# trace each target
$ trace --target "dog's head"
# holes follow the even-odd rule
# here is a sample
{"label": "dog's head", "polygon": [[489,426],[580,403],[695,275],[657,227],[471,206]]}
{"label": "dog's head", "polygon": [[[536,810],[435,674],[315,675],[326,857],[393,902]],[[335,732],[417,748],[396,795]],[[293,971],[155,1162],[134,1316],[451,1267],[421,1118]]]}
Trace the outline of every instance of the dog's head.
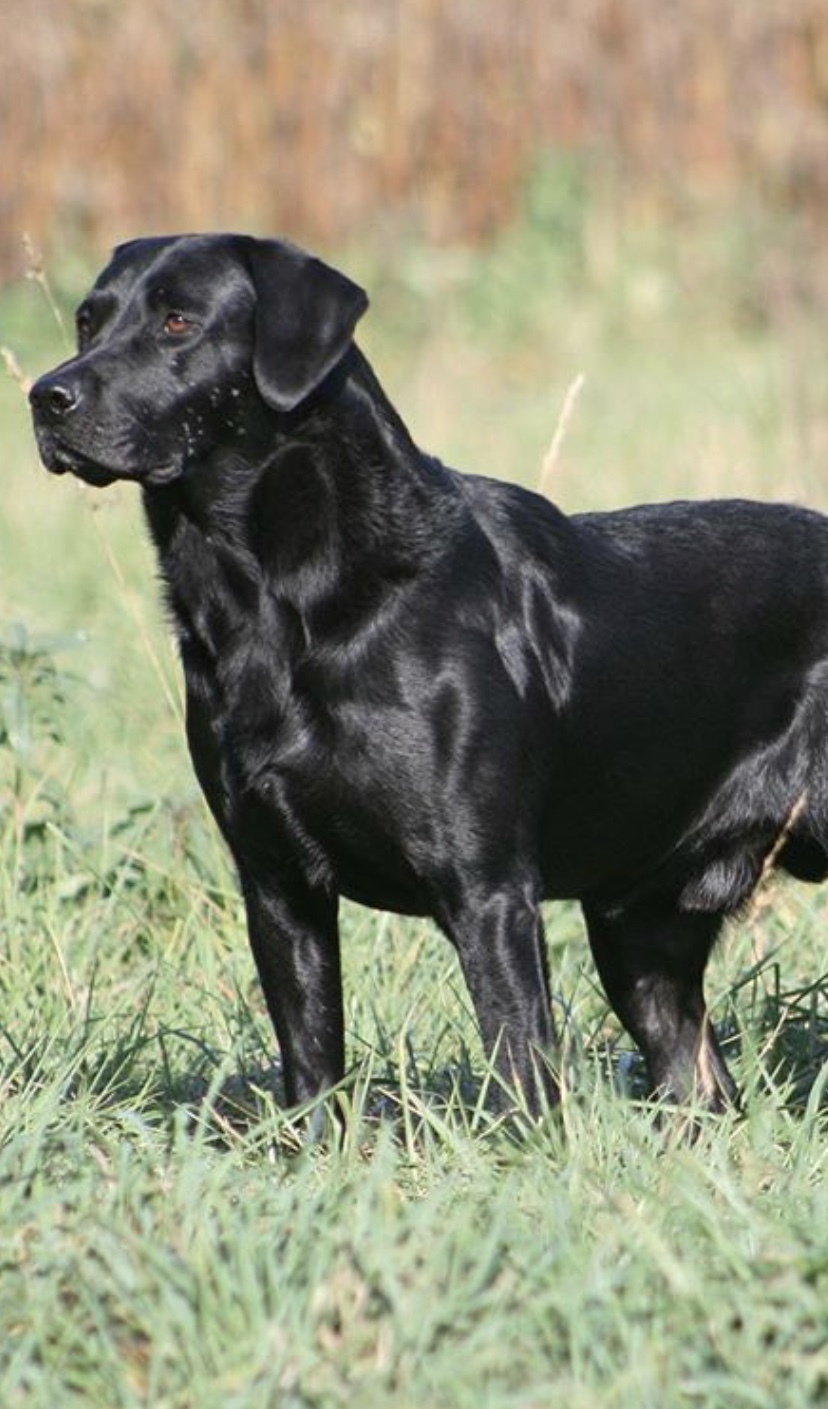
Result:
{"label": "dog's head", "polygon": [[39,379],[29,393],[39,450],[46,467],[55,473],[72,472],[96,486],[127,478],[151,485],[168,483],[219,446],[235,444],[241,452],[251,419],[251,399],[279,414],[296,410],[325,380],[349,350],[355,325],[369,302],[363,291],[338,271],[286,242],[233,235],[200,235],[139,239],[119,247],[77,312],[78,354]]}

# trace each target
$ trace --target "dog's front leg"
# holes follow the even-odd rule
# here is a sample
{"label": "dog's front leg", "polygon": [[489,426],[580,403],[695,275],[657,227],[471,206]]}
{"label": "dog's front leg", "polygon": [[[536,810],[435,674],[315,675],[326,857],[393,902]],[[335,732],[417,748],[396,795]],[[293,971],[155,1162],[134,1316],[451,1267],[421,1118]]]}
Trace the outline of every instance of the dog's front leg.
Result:
{"label": "dog's front leg", "polygon": [[249,937],[265,998],[281,1050],[286,1099],[290,1106],[305,1103],[340,1081],[344,1073],[344,1024],[336,898],[316,890],[300,880],[286,883],[241,867],[241,877],[247,913]]}
{"label": "dog's front leg", "polygon": [[[517,882],[482,895],[468,894],[462,907],[446,920],[445,928],[457,948],[464,976],[476,1011],[486,1052],[493,1058],[506,1092],[516,1092],[534,1116],[559,1100],[559,1091],[549,1065],[556,1043],[552,1014],[544,933],[538,900],[534,898],[534,888]],[[497,1104],[503,1106],[503,1093],[499,1094]]]}

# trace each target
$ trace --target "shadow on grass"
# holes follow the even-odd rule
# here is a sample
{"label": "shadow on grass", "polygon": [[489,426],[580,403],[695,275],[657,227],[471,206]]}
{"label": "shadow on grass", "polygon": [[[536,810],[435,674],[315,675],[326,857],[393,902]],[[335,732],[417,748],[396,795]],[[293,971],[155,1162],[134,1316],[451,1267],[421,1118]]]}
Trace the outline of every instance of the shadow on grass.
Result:
{"label": "shadow on grass", "polygon": [[[195,1133],[215,1148],[298,1154],[309,1132],[327,1138],[335,1129],[330,1098],[298,1112],[287,1109],[279,1063],[269,1058],[269,1038],[254,1025],[248,1029],[262,1043],[229,1053],[220,1051],[193,1032],[152,1024],[149,996],[126,1025],[89,1017],[80,1033],[48,1036],[22,1046],[7,1029],[0,1029],[7,1056],[3,1063],[4,1095],[21,1099],[52,1090],[56,1117],[59,1109],[86,1108],[104,1120],[131,1112],[159,1137],[176,1128]],[[456,1060],[431,1063],[416,1052],[410,1033],[393,1053],[366,1048],[335,1096],[349,1131],[369,1132],[385,1126],[414,1152],[428,1139],[517,1137],[532,1123],[525,1112],[495,1108],[496,1077],[474,1053],[459,1045]],[[748,1090],[749,1104],[771,1097],[793,1115],[828,1114],[828,976],[801,987],[782,988],[778,967],[771,960],[748,972],[729,992],[717,1025],[729,1063]],[[619,1103],[645,1101],[647,1088],[643,1063],[626,1038],[608,1039],[606,1024],[585,1038],[570,1015],[563,1060],[567,1099],[579,1102],[603,1085]]]}
{"label": "shadow on grass", "polygon": [[[828,1112],[828,974],[810,983],[783,988],[779,966],[772,962],[760,966],[742,979],[731,997],[731,1004],[739,1012],[744,1007],[747,1015],[741,1017],[741,1035],[729,1033],[730,1023],[725,1022],[725,1036],[745,1062],[750,1047],[750,1059],[757,1059],[775,1089],[785,1092],[785,1106],[793,1113],[804,1113],[808,1108]],[[738,1003],[742,994],[747,1001]]]}

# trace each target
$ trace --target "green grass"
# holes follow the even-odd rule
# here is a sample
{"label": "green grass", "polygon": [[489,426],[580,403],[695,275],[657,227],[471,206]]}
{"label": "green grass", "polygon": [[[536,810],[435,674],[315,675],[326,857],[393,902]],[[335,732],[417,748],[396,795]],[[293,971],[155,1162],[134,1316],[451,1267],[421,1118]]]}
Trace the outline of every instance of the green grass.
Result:
{"label": "green grass", "polygon": [[[598,990],[575,909],[552,907],[548,927],[567,1093],[560,1119],[541,1129],[506,1130],[485,1113],[486,1066],[450,947],[428,927],[347,907],[344,915],[351,1123],[346,1149],[304,1148],[280,1106],[274,1045],[246,946],[234,880],[193,782],[181,735],[178,682],[135,498],[125,489],[96,495],[39,471],[18,386],[0,380],[5,499],[0,527],[0,1082],[0,1402],[4,1406],[182,1409],[286,1409],[343,1405],[543,1409],[558,1401],[579,1409],[821,1405],[828,1396],[828,1170],[826,1166],[828,943],[825,890],[784,887],[765,892],[712,964],[709,993],[745,1095],[745,1115],[697,1121],[692,1140],[640,1100],[640,1065]],[[828,394],[815,317],[796,304],[764,310],[759,285],[737,280],[731,240],[674,250],[644,241],[606,262],[565,247],[548,256],[531,221],[485,256],[399,254],[392,271],[353,256],[375,293],[364,342],[421,443],[462,465],[536,482],[568,386],[585,373],[555,474],[555,493],[567,509],[677,494],[747,492],[828,502],[822,475]],[[61,356],[60,338],[39,288],[25,282],[0,299],[0,336],[30,374]]]}

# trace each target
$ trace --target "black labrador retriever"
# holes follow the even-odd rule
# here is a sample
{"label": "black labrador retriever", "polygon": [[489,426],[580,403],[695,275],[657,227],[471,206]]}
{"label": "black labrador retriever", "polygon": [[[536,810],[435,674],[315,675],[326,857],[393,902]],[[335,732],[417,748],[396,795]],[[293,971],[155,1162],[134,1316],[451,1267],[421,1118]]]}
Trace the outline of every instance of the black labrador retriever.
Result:
{"label": "black labrador retriever", "polygon": [[342,1079],[345,1066],[337,911],[339,896],[404,914],[432,916],[456,947],[483,1034],[504,1081],[537,1112],[558,1096],[549,1065],[555,1039],[541,917],[543,898],[578,898],[609,1001],[644,1053],[654,1090],[682,1101],[695,1093],[716,1109],[736,1094],[704,1005],[704,966],[725,919],[741,909],[771,865],[812,881],[828,874],[828,519],[804,509],[747,502],[676,503],[567,517],[537,494],[494,480],[455,473],[417,448],[352,338],[368,298],[349,278],[287,243],[232,235],[140,239],[119,248],[77,313],[79,353],[36,382],[30,397],[43,462],[97,486],[124,479],[139,483],[178,637],[186,682],[188,739],[197,776],[238,868],[256,963],[281,1048],[288,1101],[301,1104]]}

